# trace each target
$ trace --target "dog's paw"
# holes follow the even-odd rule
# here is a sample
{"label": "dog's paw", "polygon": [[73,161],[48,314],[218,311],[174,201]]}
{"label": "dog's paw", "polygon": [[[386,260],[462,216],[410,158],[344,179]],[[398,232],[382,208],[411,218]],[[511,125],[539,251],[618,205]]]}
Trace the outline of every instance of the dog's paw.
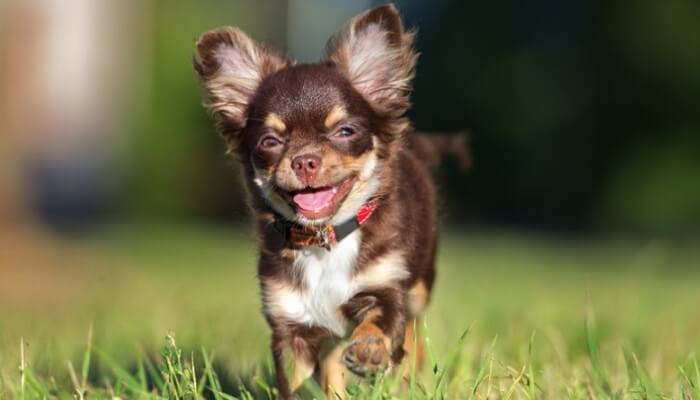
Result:
{"label": "dog's paw", "polygon": [[364,377],[373,376],[378,372],[385,370],[389,366],[390,358],[390,353],[385,341],[383,338],[375,335],[367,335],[363,336],[354,337],[344,351],[343,356],[343,361],[345,365],[349,370],[358,375]]}

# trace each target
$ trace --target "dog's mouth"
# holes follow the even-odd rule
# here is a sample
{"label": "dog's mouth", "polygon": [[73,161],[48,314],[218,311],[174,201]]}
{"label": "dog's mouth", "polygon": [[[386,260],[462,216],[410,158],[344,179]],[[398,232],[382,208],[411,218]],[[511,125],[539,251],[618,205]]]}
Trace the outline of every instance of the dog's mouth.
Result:
{"label": "dog's mouth", "polygon": [[346,178],[336,185],[317,187],[308,187],[301,190],[291,191],[287,191],[279,190],[298,213],[309,219],[318,219],[327,217],[334,213],[349,193],[356,179],[352,176]]}

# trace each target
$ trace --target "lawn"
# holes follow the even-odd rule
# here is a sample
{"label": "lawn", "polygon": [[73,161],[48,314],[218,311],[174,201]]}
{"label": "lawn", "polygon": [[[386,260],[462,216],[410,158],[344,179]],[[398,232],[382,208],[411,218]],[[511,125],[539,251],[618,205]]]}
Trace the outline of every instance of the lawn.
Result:
{"label": "lawn", "polygon": [[[364,382],[356,379],[349,388],[352,398],[540,399],[669,398],[700,399],[700,360],[694,355],[700,345],[700,249],[697,242],[673,242],[665,240],[588,239],[513,232],[449,232],[444,235],[438,263],[439,274],[434,298],[421,327],[428,338],[429,362],[408,383],[391,375]],[[136,226],[123,225],[80,237],[62,238],[38,232],[0,235],[4,244],[0,258],[0,398],[223,398],[274,398],[267,346],[268,332],[261,314],[255,275],[255,246],[247,226],[229,227],[200,225]],[[303,394],[306,398],[319,397],[317,388],[309,381]]]}

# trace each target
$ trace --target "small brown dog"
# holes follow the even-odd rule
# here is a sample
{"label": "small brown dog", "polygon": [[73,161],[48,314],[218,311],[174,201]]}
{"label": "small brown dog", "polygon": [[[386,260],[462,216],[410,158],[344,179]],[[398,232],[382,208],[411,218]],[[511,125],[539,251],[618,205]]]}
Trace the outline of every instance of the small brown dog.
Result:
{"label": "small brown dog", "polygon": [[[260,239],[259,275],[264,314],[272,330],[272,348],[281,398],[290,398],[297,387],[319,367],[321,384],[328,393],[344,394],[345,368],[363,377],[399,364],[405,353],[414,351],[413,319],[420,315],[428,302],[435,275],[434,264],[438,236],[435,191],[428,169],[440,151],[436,141],[416,138],[406,114],[417,55],[413,48],[414,33],[405,31],[396,7],[386,4],[355,17],[345,30],[330,40],[324,60],[317,64],[298,64],[259,45],[236,28],[226,27],[203,34],[198,41],[195,67],[206,93],[206,106],[213,115],[231,154],[235,154],[242,164],[257,219]],[[286,363],[294,366],[293,380],[289,381],[285,369]]]}

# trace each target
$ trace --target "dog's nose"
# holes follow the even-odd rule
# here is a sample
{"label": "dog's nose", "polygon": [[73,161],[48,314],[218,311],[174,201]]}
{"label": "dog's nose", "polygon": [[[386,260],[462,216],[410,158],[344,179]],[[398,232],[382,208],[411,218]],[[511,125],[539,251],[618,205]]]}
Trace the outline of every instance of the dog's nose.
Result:
{"label": "dog's nose", "polygon": [[320,168],[321,164],[321,158],[311,154],[305,154],[295,157],[292,161],[292,166],[296,175],[301,182],[307,185],[311,184]]}

